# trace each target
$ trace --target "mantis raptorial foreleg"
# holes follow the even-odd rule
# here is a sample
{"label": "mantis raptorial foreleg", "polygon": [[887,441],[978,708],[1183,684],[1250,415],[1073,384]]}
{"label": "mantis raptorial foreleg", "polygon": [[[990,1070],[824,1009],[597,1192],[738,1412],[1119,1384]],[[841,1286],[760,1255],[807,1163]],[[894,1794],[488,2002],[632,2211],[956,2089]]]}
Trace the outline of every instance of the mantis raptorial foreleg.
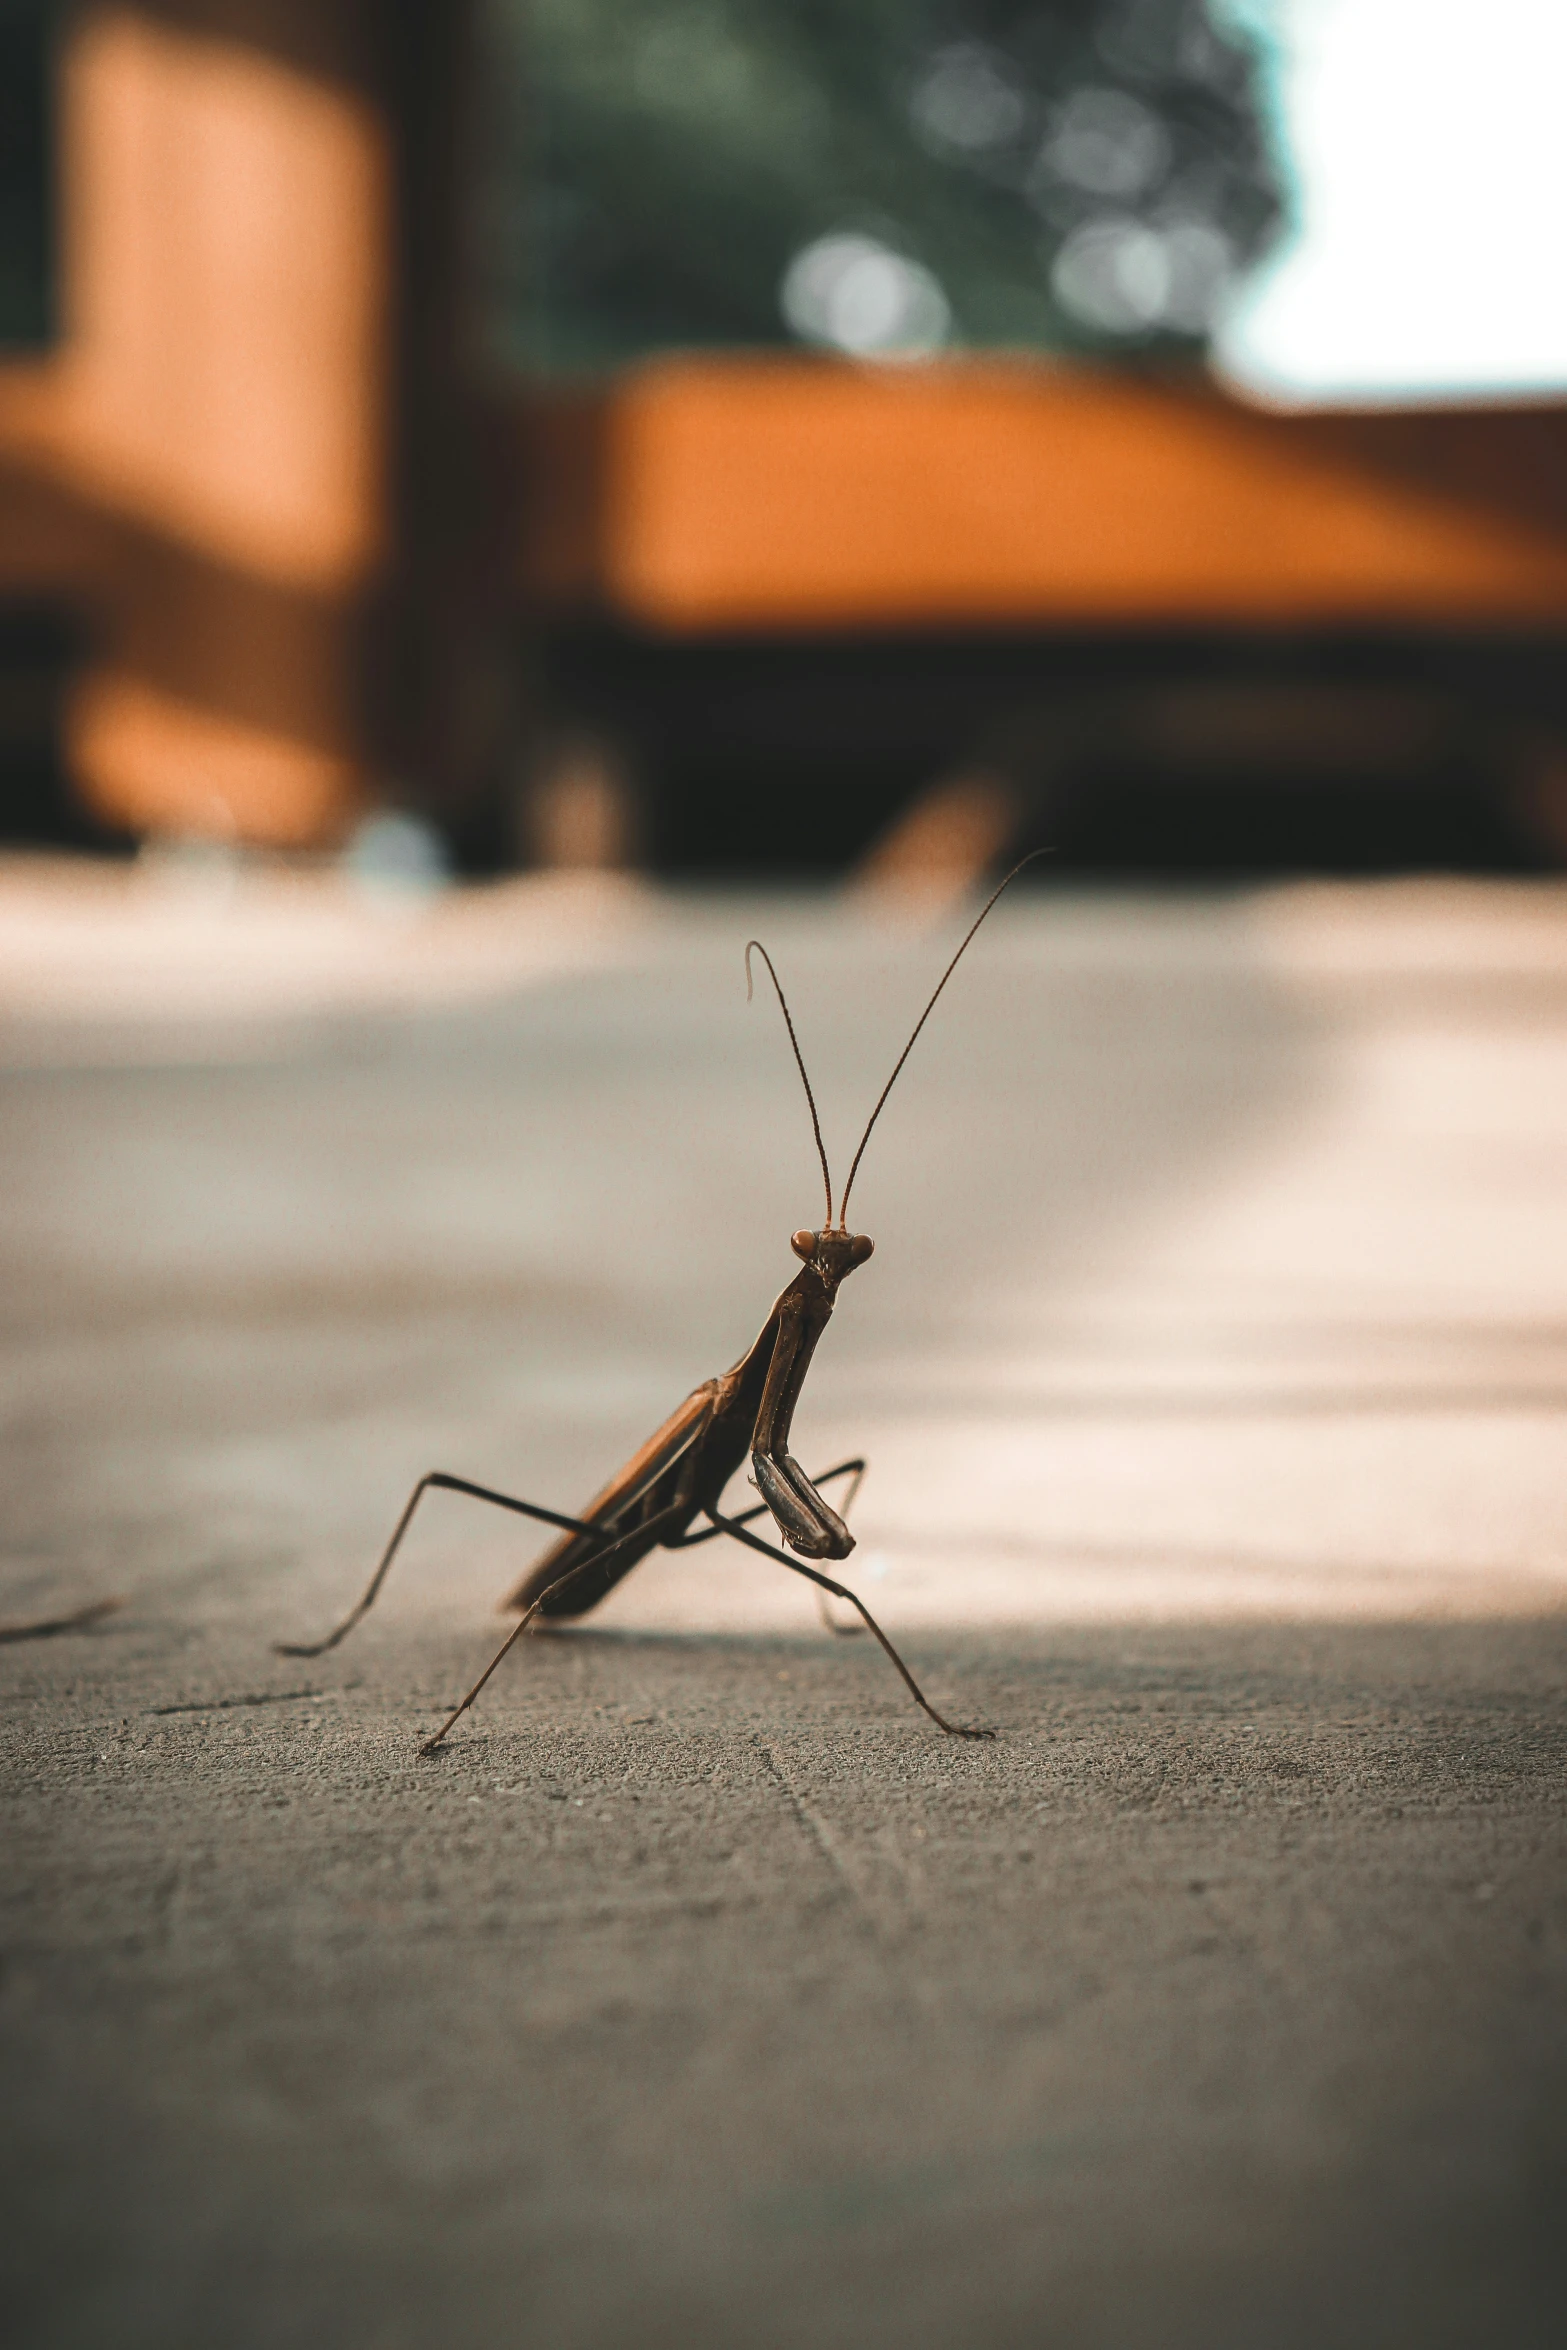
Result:
{"label": "mantis raptorial foreleg", "polygon": [[[856,1456],[812,1478],[812,1487],[819,1488],[847,1475],[854,1479],[844,1500],[842,1516],[847,1519],[866,1471],[867,1463],[863,1456]],[[864,1628],[861,1624],[842,1624],[832,1616],[822,1589],[817,1588],[815,1594],[819,1615],[825,1629],[839,1637],[858,1637]],[[694,1533],[686,1533],[666,1546],[672,1548],[691,1547],[714,1539],[728,1528],[714,1523]],[[735,1514],[728,1524],[742,1527],[769,1513],[767,1503],[760,1503]]]}
{"label": "mantis raptorial foreleg", "polygon": [[[665,1546],[671,1548],[689,1548],[714,1540],[731,1525],[744,1525],[769,1514],[768,1504],[760,1503],[732,1515],[724,1525],[713,1523],[668,1542]],[[851,1507],[868,1465],[863,1457],[856,1456],[811,1479],[812,1485],[820,1487],[852,1473],[854,1480],[845,1502],[845,1512]]]}

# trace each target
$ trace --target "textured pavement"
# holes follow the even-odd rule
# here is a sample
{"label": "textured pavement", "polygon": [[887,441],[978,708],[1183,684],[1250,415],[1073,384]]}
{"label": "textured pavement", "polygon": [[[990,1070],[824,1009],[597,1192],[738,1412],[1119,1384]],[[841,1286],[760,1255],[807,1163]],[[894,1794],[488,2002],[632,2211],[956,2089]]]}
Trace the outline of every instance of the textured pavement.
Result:
{"label": "textured pavement", "polygon": [[354,1595],[417,1473],[436,1466],[572,1509],[691,1387],[749,1343],[820,1200],[803,1105],[774,1009],[744,1004],[740,947],[759,928],[788,984],[839,1169],[951,941],[846,901],[707,898],[447,904],[378,991],[338,934],[288,986],[268,977],[268,912],[240,906],[147,953],[134,907],[91,989],[56,946],[0,950],[0,1312],[5,1403],[0,1617],[122,1594],[123,1612],[82,1636],[0,1648],[4,1783],[0,2032],[7,2337],[28,2348],[471,2344],[1058,2345],[1103,2350],[1556,2344],[1566,2323],[1567,897],[1553,889],[1430,885],[1216,897],[1020,897],[1001,908],[930,1025],[867,1153],[853,1207],[878,1254],[844,1289],[795,1426],[808,1465],[868,1452],[854,1581],[943,1705],[1000,1733],[983,1747],[942,1741],[868,1642],[831,1639],[804,1584],[724,1544],[647,1564],[582,1632],[526,1643],[436,1761],[415,1750],[505,1630],[493,1610],[536,1546],[518,1523],[448,1496],[429,1502],[377,1612],[332,1656],[285,1662],[268,1644],[324,1630]]}

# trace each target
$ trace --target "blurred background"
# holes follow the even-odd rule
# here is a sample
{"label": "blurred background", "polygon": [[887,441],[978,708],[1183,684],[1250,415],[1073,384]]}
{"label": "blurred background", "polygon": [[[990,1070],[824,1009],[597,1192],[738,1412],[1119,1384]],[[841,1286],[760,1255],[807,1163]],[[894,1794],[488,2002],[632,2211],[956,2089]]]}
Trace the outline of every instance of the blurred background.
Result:
{"label": "blurred background", "polygon": [[376,13],[343,0],[163,0],[136,8],[0,2],[0,837],[122,855],[148,843],[367,863],[414,877],[548,865],[781,878],[866,872],[961,887],[1007,852],[1051,839],[1068,871],[1145,874],[1551,868],[1567,853],[1567,333],[1552,247],[1565,167],[1547,110],[1567,36],[1546,0],[1501,0],[1480,38],[1452,0],[855,0],[500,0]]}

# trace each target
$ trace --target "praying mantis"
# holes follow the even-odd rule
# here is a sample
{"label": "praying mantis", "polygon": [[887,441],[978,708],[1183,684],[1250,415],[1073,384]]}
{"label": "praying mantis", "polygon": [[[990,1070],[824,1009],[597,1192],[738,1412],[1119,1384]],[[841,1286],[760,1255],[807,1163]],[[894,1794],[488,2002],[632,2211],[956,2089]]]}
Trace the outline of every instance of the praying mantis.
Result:
{"label": "praying mantis", "polygon": [[[583,1617],[653,1549],[681,1550],[725,1535],[802,1576],[855,1609],[925,1713],[946,1735],[989,1740],[994,1730],[950,1722],[926,1697],[901,1656],[858,1596],[814,1562],[845,1560],[856,1546],[843,1517],[823,1497],[821,1486],[864,1471],[863,1459],[847,1460],[812,1480],[790,1452],[791,1424],[807,1372],[844,1280],[872,1256],[874,1243],[847,1228],[847,1205],[871,1132],[940,995],[982,923],[1016,875],[1046,851],[1036,851],[1013,867],[987,899],[939,979],[873,1108],[837,1205],[816,1102],[784,990],[766,948],[754,939],[746,947],[747,992],[750,997],[753,953],[760,955],[773,983],[807,1100],[826,1196],[826,1224],[795,1231],[789,1244],[801,1267],[776,1299],[752,1345],[729,1370],[697,1386],[576,1517],[436,1470],[416,1483],[364,1593],[342,1622],[320,1643],[278,1645],[279,1655],[314,1658],[336,1647],[375,1603],[423,1496],[434,1489],[464,1494],[556,1529],[558,1537],[506,1601],[519,1620],[479,1678],[419,1751],[433,1756],[521,1636],[540,1619],[552,1622]],[[724,1491],[748,1455],[761,1502],[733,1515],[722,1510]],[[771,1514],[783,1548],[751,1531],[756,1519]]]}

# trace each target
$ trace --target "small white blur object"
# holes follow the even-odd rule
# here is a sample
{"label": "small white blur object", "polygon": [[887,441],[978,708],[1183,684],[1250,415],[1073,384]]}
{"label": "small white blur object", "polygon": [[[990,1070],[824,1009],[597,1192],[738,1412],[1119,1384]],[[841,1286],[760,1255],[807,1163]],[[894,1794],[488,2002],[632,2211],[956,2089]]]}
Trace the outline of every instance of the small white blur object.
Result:
{"label": "small white blur object", "polygon": [[345,876],[375,902],[397,906],[420,905],[446,887],[452,878],[446,846],[435,828],[412,815],[383,811],[365,818],[354,830],[343,850],[341,862]]}
{"label": "small white blur object", "polygon": [[978,43],[965,42],[947,45],[934,54],[910,101],[910,121],[922,144],[938,154],[953,153],[966,157],[981,156],[1014,142],[1025,129],[1030,111],[1029,101],[1007,60]]}
{"label": "small white blur object", "polygon": [[1058,302],[1081,322],[1103,332],[1131,336],[1160,328],[1199,334],[1210,324],[1230,280],[1235,254],[1228,238],[1209,223],[1189,219],[1150,223],[1122,214],[1105,214],[1084,223],[1064,240],[1052,264],[1051,285]]}
{"label": "small white blur object", "polygon": [[1039,157],[1040,171],[1096,197],[1126,201],[1145,194],[1166,176],[1171,160],[1171,140],[1164,125],[1148,106],[1126,92],[1087,86],[1071,94],[1053,118]]}
{"label": "small white blur object", "polygon": [[796,254],[784,275],[779,300],[785,321],[801,339],[860,358],[880,360],[914,359],[934,353],[948,340],[952,311],[938,279],[924,266],[868,234],[845,231],[822,236]]}

